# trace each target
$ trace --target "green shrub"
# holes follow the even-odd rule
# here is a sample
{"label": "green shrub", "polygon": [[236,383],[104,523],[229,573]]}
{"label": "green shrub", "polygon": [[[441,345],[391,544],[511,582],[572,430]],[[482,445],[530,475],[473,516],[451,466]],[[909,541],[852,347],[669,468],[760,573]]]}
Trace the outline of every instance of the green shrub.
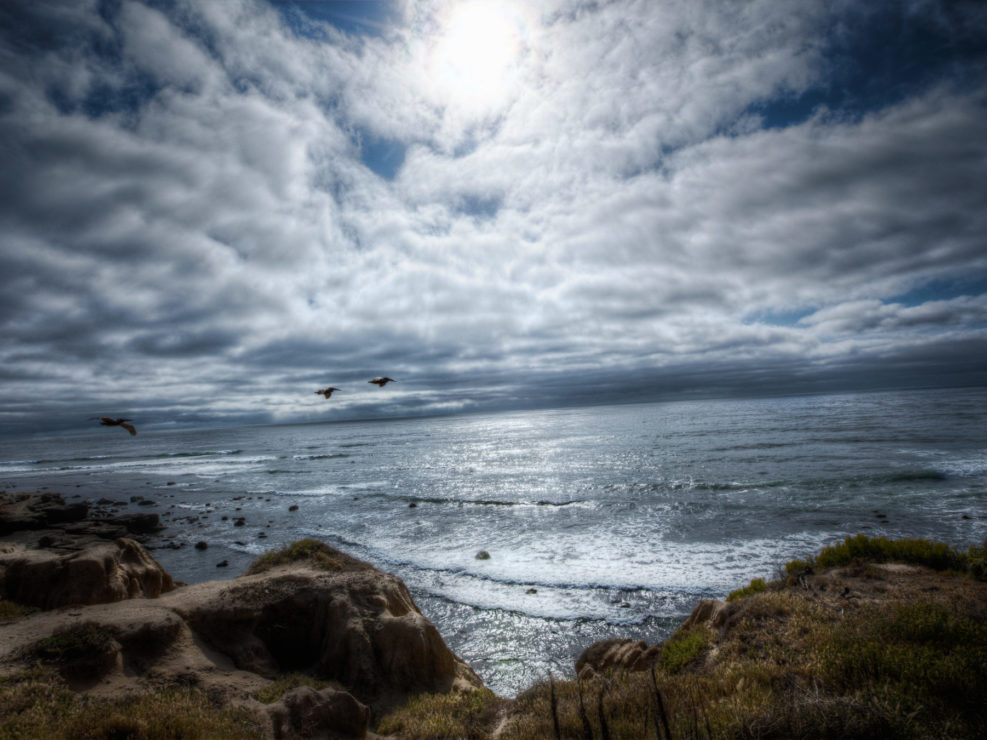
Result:
{"label": "green shrub", "polygon": [[711,635],[708,629],[702,625],[686,630],[680,630],[674,634],[662,646],[658,664],[667,673],[674,674],[679,672],[695,660],[708,649],[711,641]]}
{"label": "green shrub", "polygon": [[784,565],[787,576],[796,576],[808,569],[823,569],[848,565],[855,561],[888,562],[900,562],[922,566],[941,571],[949,570],[968,573],[972,576],[981,580],[987,579],[987,543],[982,547],[971,547],[967,553],[963,553],[943,543],[917,538],[893,540],[884,537],[872,538],[862,534],[845,538],[843,542],[825,547],[814,557],[793,560]]}
{"label": "green shrub", "polygon": [[763,578],[756,578],[751,580],[750,584],[746,587],[732,591],[727,597],[726,601],[733,601],[748,597],[756,593],[762,592],[767,589],[767,584]]}
{"label": "green shrub", "polygon": [[246,571],[247,575],[262,573],[277,566],[306,561],[318,568],[329,571],[342,569],[343,563],[343,554],[326,544],[314,539],[304,539],[292,543],[278,550],[268,552],[260,556]]}
{"label": "green shrub", "polygon": [[910,539],[890,540],[884,537],[874,538],[859,534],[852,537],[848,537],[841,543],[824,548],[815,559],[820,568],[826,568],[846,565],[856,560],[866,560],[879,562],[896,561],[929,567],[935,570],[966,570],[966,556],[946,544],[922,539]]}

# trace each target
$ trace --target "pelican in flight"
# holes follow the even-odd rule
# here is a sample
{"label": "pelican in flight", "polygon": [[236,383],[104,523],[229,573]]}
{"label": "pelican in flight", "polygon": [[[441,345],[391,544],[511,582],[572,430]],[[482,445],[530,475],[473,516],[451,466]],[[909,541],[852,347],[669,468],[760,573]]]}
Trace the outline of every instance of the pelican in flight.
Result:
{"label": "pelican in flight", "polygon": [[108,417],[90,417],[91,420],[99,420],[102,426],[120,426],[128,431],[133,436],[137,434],[135,427],[127,422],[132,421],[129,419],[121,418],[115,419]]}
{"label": "pelican in flight", "polygon": [[341,389],[333,387],[327,387],[327,388],[316,390],[315,394],[319,395],[323,395],[327,399],[329,399],[333,392]]}
{"label": "pelican in flight", "polygon": [[377,377],[367,382],[375,384],[382,388],[386,383],[391,382],[398,382],[393,379],[388,377]]}

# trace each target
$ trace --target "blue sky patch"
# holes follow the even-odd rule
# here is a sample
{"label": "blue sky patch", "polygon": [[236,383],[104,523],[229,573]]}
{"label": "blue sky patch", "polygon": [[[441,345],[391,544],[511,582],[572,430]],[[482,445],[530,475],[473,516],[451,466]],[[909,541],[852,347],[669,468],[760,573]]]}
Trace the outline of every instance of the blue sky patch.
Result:
{"label": "blue sky patch", "polygon": [[384,179],[392,180],[400,169],[404,162],[406,148],[404,144],[397,140],[366,136],[361,140],[360,151],[361,162],[372,171]]}
{"label": "blue sky patch", "polygon": [[312,21],[328,23],[348,35],[370,35],[379,36],[388,25],[395,11],[395,4],[389,0],[273,0],[273,4],[282,14],[293,31],[301,35],[311,36],[311,29],[305,28],[298,13]]}

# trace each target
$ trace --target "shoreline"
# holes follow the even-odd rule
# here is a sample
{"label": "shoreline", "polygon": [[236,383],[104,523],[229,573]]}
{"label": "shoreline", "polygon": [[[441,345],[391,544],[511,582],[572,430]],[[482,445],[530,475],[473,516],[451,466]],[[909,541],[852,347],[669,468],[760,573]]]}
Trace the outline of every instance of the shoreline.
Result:
{"label": "shoreline", "polygon": [[[0,634],[0,694],[9,697],[6,719],[13,723],[55,721],[57,712],[26,716],[15,709],[45,686],[60,696],[76,721],[101,723],[114,714],[93,717],[85,708],[146,700],[171,715],[175,680],[193,688],[183,701],[224,698],[196,722],[227,722],[218,734],[231,737],[307,737],[328,732],[355,738],[471,737],[516,740],[565,736],[629,738],[679,736],[701,720],[708,736],[756,733],[766,737],[928,736],[974,737],[984,718],[981,700],[987,681],[987,544],[964,551],[931,541],[851,537],[803,561],[790,561],[783,578],[770,582],[758,578],[719,600],[703,600],[666,640],[656,644],[616,638],[586,645],[575,663],[575,680],[536,681],[514,698],[497,697],[445,643],[439,632],[418,610],[401,580],[315,540],[304,540],[258,559],[247,573],[225,580],[179,586],[133,539],[109,539],[106,521],[87,521],[79,504],[55,501],[50,495],[0,505],[0,531],[26,524],[50,539],[52,530],[89,541],[48,541],[51,549],[0,548],[0,582],[6,595],[37,602],[42,612],[5,601]],[[79,590],[79,573],[104,574]],[[88,558],[99,567],[76,568]],[[584,694],[596,711],[585,713]]]}

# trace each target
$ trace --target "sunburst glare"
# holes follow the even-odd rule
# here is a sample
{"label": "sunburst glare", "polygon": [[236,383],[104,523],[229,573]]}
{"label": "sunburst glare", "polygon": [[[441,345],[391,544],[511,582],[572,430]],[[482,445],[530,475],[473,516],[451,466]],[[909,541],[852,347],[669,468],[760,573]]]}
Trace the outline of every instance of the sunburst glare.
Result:
{"label": "sunburst glare", "polygon": [[432,53],[430,75],[437,92],[444,100],[470,109],[487,109],[501,104],[509,94],[516,75],[516,67],[523,49],[521,20],[505,3],[481,0],[471,0],[454,6],[443,23],[441,33]]}

